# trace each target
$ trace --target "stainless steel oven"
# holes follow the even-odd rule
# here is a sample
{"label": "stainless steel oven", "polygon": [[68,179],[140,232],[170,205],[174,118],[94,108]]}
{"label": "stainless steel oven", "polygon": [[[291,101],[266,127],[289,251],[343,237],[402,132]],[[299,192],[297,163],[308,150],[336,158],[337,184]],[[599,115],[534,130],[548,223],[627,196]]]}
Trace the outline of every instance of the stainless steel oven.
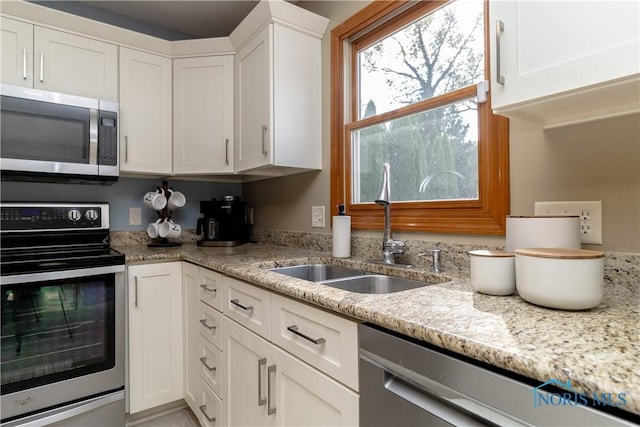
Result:
{"label": "stainless steel oven", "polygon": [[109,248],[109,213],[107,204],[48,204],[2,203],[1,208],[1,277],[1,412],[2,426],[43,425],[113,426],[124,425],[124,391],[125,377],[124,344],[125,300],[124,257]]}

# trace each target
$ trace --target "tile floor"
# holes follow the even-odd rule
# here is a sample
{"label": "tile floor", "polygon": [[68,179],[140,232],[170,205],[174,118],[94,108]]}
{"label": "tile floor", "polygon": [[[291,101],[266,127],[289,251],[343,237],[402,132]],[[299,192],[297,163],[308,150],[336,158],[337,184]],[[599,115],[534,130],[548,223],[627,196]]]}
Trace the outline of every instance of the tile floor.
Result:
{"label": "tile floor", "polygon": [[136,425],[136,427],[198,427],[199,424],[193,412],[188,408],[184,408],[174,412],[160,416]]}

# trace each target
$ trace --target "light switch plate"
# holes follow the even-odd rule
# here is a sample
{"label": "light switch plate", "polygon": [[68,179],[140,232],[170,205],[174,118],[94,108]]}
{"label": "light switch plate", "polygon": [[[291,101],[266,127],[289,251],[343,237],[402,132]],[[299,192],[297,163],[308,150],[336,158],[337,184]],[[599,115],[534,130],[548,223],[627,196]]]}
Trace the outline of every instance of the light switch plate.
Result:
{"label": "light switch plate", "polygon": [[324,228],[325,226],[325,207],[323,206],[312,206],[312,227],[317,228]]}
{"label": "light switch plate", "polygon": [[575,215],[580,216],[580,226],[581,242],[584,244],[602,244],[602,201],[559,201],[557,202],[535,202],[535,215],[547,216],[554,215]]}

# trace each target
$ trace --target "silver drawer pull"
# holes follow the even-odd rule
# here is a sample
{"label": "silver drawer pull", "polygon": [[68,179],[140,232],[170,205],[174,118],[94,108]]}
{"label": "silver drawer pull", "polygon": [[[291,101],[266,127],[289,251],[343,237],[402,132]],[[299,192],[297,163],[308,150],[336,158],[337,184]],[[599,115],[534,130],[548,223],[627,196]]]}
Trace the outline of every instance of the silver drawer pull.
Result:
{"label": "silver drawer pull", "polygon": [[316,339],[310,337],[300,332],[299,333],[299,328],[297,325],[287,326],[287,330],[298,336],[299,336],[313,343],[313,344],[320,345],[325,343],[326,342],[325,338],[321,337]]}
{"label": "silver drawer pull", "polygon": [[215,288],[211,288],[206,285],[202,284],[204,285],[200,285],[200,289],[201,288],[205,291],[211,293],[216,293],[217,291],[217,289]]}
{"label": "silver drawer pull", "polygon": [[[276,365],[272,365],[267,368],[267,412],[269,416],[276,414],[277,409],[275,405],[272,406],[272,384],[271,380],[272,374],[276,374]],[[274,385],[275,383],[275,375],[274,377]]]}
{"label": "silver drawer pull", "polygon": [[212,371],[216,371],[217,368],[215,367],[210,367],[207,363],[207,357],[203,357],[199,359],[204,366],[211,372]]}
{"label": "silver drawer pull", "polygon": [[267,359],[266,358],[262,358],[258,360],[258,406],[262,406],[266,404],[267,403],[267,399],[262,397],[262,387],[263,389],[262,383],[263,385],[262,378],[262,371],[264,367],[266,367],[267,363]]}
{"label": "silver drawer pull", "polygon": [[251,311],[253,310],[253,306],[245,306],[241,304],[240,304],[238,299],[237,299],[230,300],[231,303],[242,309],[246,311]]}
{"label": "silver drawer pull", "polygon": [[496,23],[496,79],[497,83],[504,85],[505,83],[505,78],[501,72],[501,35],[504,30],[504,24],[502,20],[497,20]]}
{"label": "silver drawer pull", "polygon": [[199,322],[209,330],[211,331],[216,329],[216,326],[211,326],[207,323],[207,319],[200,319]]}
{"label": "silver drawer pull", "polygon": [[209,417],[207,413],[206,412],[206,405],[201,405],[203,406],[199,406],[200,411],[201,411],[207,420],[207,421],[211,423],[215,423],[216,422],[216,418],[214,417]]}

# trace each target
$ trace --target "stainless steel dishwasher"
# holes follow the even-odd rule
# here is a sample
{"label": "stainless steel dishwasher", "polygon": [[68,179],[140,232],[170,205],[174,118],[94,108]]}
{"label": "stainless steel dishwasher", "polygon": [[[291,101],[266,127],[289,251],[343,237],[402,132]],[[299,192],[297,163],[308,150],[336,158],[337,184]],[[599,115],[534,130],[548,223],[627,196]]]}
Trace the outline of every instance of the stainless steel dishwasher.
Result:
{"label": "stainless steel dishwasher", "polygon": [[548,393],[537,388],[540,384],[486,368],[477,363],[382,329],[362,323],[359,327],[360,353],[359,375],[360,381],[360,426],[377,426],[500,426],[637,426],[638,419],[630,414],[629,420],[584,405],[534,406],[534,393]]}

